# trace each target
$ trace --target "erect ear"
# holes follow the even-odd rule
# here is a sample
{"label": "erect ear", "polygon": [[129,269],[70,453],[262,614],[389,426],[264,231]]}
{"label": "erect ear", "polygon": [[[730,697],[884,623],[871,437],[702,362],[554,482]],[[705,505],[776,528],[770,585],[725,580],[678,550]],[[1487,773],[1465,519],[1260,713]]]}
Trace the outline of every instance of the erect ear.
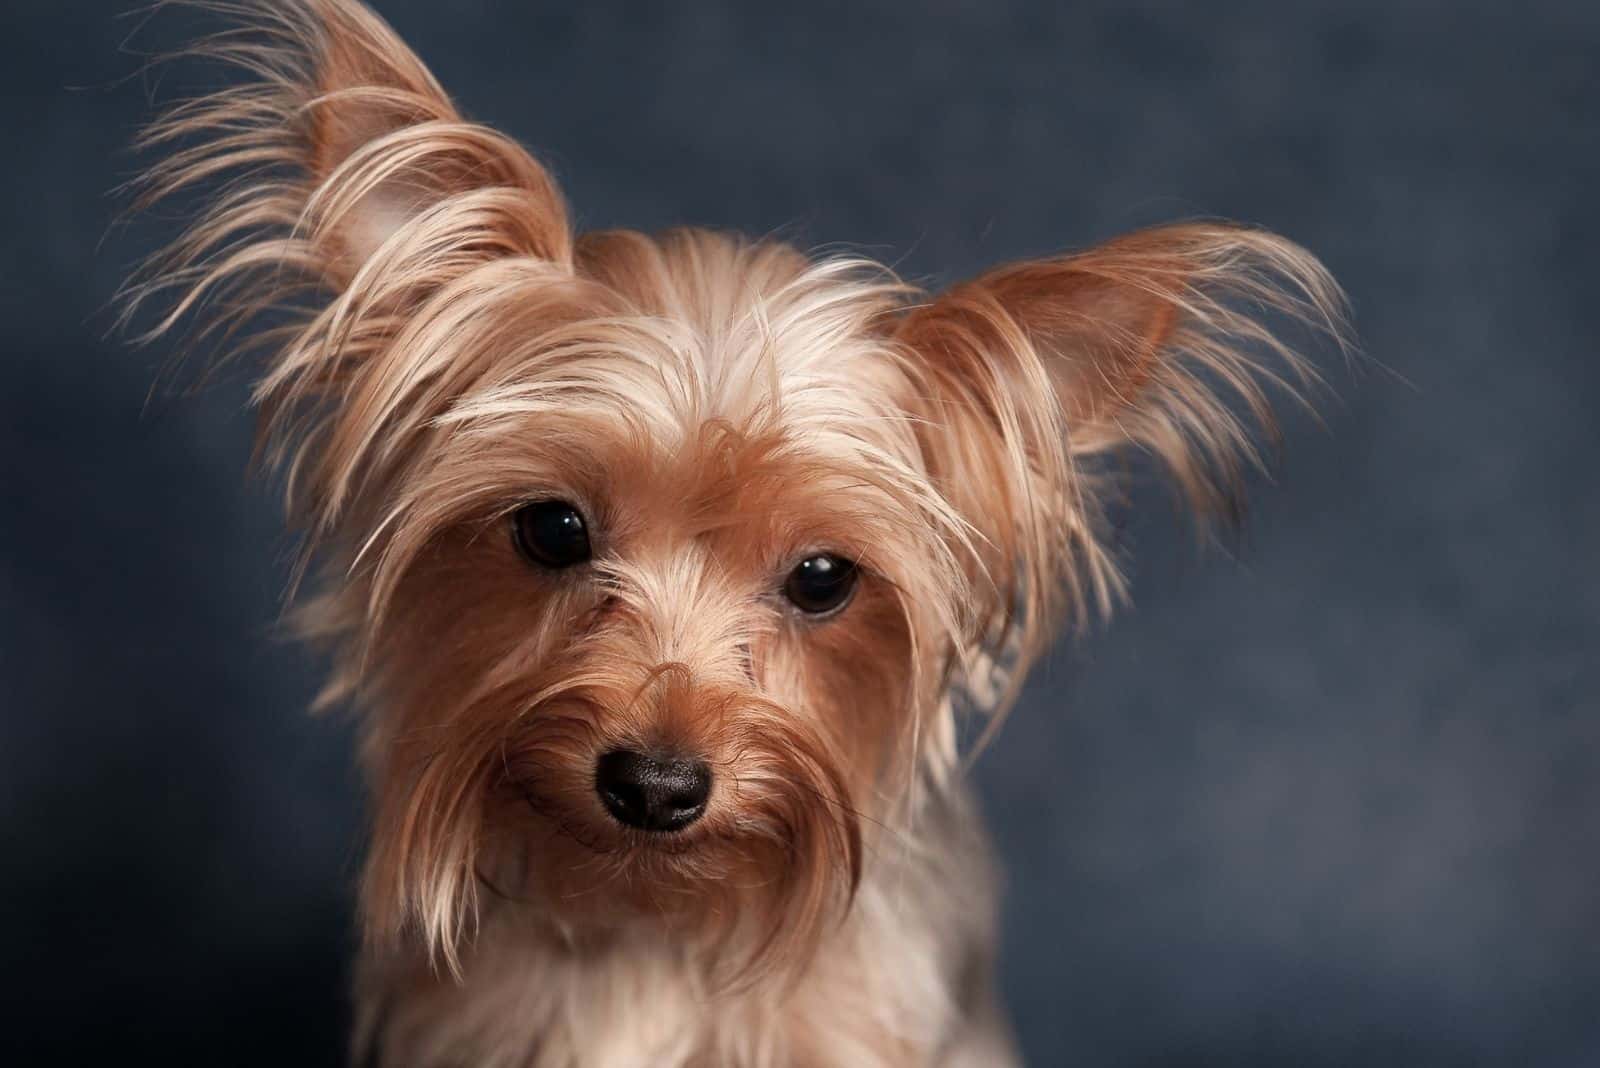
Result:
{"label": "erect ear", "polygon": [[547,172],[510,138],[462,118],[422,63],[377,16],[354,0],[277,0],[252,4],[196,0],[191,4],[244,22],[199,44],[194,52],[244,72],[242,83],[176,106],[141,138],[143,148],[163,154],[139,183],[135,210],[187,190],[209,197],[208,205],[176,242],[146,266],[122,295],[125,323],[148,297],[175,294],[171,307],[141,339],[157,338],[196,310],[203,333],[220,334],[235,348],[257,346],[269,354],[256,385],[265,457],[290,469],[291,511],[310,532],[306,546],[347,515],[374,511],[436,428],[435,420],[533,320],[574,292],[571,234],[563,201]]}
{"label": "erect ear", "polygon": [[1122,588],[1113,558],[1100,535],[1104,477],[1097,477],[1093,458],[1122,446],[1145,450],[1162,460],[1198,511],[1231,511],[1242,467],[1259,461],[1248,424],[1273,427],[1264,384],[1285,385],[1293,395],[1314,380],[1307,366],[1271,329],[1293,319],[1343,338],[1343,300],[1335,283],[1309,252],[1270,233],[1220,223],[1168,225],[1133,234],[1076,254],[1003,266],[951,290],[907,315],[897,332],[917,370],[925,454],[942,491],[972,532],[970,561],[997,594],[988,622],[1022,620],[1031,635],[1047,625],[1063,592],[1076,609],[1108,608]]}
{"label": "erect ear", "polygon": [[381,18],[355,0],[276,0],[249,8],[245,24],[200,45],[193,51],[245,71],[247,82],[179,106],[145,132],[139,145],[168,153],[143,177],[139,207],[193,186],[221,186],[212,208],[153,270],[161,287],[189,287],[183,306],[271,259],[274,268],[296,267],[340,291],[393,240],[407,236],[464,266],[493,256],[526,255],[569,267],[571,239],[565,205],[549,174],[512,140],[486,127],[465,121],[426,67]]}

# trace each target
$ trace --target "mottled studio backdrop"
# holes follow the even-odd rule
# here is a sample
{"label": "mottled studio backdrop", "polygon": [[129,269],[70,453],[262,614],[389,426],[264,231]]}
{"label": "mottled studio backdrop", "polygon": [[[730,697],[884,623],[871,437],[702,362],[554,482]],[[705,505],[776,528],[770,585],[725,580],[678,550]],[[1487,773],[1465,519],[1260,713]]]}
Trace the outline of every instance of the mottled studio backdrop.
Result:
{"label": "mottled studio backdrop", "polygon": [[[1233,216],[1279,229],[1319,253],[1349,289],[1372,366],[1354,376],[1335,362],[1324,427],[1293,417],[1274,481],[1259,480],[1247,533],[1224,550],[1199,552],[1160,491],[1141,492],[1122,529],[1136,565],[1136,607],[1047,664],[978,774],[1009,871],[1003,981],[1025,1050],[1034,1065],[1600,1065],[1600,296],[1600,4],[1357,1],[1225,3],[637,4],[392,0],[379,5],[475,116],[506,127],[553,163],[585,225],[699,223],[863,245],[916,277],[946,282],[995,262],[1194,213]],[[238,379],[189,398],[146,397],[163,351],[131,352],[105,336],[104,305],[125,266],[172,229],[158,221],[109,235],[110,188],[134,168],[122,148],[147,103],[116,2],[12,0],[2,14],[4,282],[0,290],[0,1050],[20,1046],[19,1064],[156,1050],[173,1063],[335,1064],[339,1056],[358,807],[346,728],[302,715],[317,665],[272,635],[285,568],[275,492],[245,479],[249,432]],[[140,40],[169,46],[199,25],[181,12],[160,16]]]}

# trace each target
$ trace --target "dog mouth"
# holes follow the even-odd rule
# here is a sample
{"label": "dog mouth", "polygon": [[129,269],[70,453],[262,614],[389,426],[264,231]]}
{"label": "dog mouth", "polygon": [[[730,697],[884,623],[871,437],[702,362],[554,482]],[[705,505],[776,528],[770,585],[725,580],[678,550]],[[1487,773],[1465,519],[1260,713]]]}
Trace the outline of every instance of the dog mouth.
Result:
{"label": "dog mouth", "polygon": [[549,923],[559,938],[659,936],[704,954],[733,976],[761,963],[800,959],[827,920],[849,907],[859,881],[860,839],[847,796],[804,781],[803,768],[739,767],[726,760],[713,763],[716,785],[703,814],[678,829],[646,829],[618,816],[602,795],[603,783],[590,770],[596,767],[595,747],[554,754],[525,747],[503,766],[486,812],[479,878],[489,893],[510,906],[528,908],[534,923]]}

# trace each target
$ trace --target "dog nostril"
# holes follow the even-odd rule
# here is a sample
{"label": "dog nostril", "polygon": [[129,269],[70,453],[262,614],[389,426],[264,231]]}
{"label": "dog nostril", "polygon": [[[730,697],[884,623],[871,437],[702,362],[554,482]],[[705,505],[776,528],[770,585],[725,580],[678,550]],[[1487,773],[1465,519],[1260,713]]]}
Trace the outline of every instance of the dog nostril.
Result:
{"label": "dog nostril", "polygon": [[703,762],[672,757],[659,757],[628,750],[613,750],[601,756],[596,764],[595,787],[607,810],[621,823],[644,830],[670,832],[687,827],[704,813],[711,788],[710,770]]}

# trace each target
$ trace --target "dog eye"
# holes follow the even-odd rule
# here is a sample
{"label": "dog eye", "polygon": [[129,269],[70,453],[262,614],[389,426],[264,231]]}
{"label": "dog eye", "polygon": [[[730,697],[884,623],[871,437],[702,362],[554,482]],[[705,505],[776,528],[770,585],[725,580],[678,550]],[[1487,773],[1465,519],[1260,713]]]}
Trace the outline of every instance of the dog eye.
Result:
{"label": "dog eye", "polygon": [[802,561],[792,571],[785,582],[784,591],[789,600],[803,611],[812,614],[826,613],[840,607],[848,600],[856,585],[857,569],[853,562],[831,554],[821,554]]}
{"label": "dog eye", "polygon": [[526,504],[513,514],[513,538],[520,553],[531,562],[547,568],[561,569],[588,561],[592,555],[586,524],[578,509],[565,501],[548,500]]}

